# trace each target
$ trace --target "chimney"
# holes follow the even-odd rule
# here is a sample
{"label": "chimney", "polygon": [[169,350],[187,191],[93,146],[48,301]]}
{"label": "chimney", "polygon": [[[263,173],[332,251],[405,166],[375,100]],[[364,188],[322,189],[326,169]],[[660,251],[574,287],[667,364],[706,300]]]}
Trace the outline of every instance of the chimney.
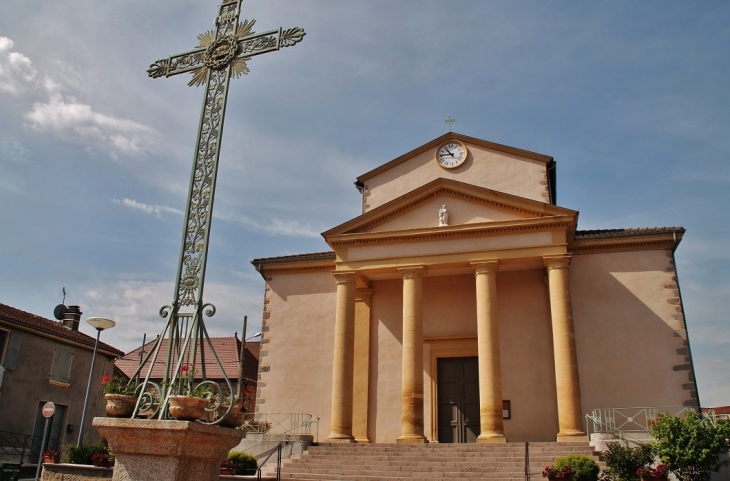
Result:
{"label": "chimney", "polygon": [[79,326],[82,313],[79,306],[72,305],[67,307],[64,313],[64,317],[62,322],[65,327],[73,331],[78,331]]}

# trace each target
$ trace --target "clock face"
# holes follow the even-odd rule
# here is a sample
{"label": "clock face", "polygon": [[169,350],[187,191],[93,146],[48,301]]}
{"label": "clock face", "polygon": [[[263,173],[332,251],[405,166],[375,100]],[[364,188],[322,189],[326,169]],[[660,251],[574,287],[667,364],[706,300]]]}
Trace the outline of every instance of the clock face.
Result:
{"label": "clock face", "polygon": [[466,147],[461,142],[451,141],[439,147],[436,152],[436,159],[439,165],[445,168],[450,169],[458,167],[466,160],[467,154]]}

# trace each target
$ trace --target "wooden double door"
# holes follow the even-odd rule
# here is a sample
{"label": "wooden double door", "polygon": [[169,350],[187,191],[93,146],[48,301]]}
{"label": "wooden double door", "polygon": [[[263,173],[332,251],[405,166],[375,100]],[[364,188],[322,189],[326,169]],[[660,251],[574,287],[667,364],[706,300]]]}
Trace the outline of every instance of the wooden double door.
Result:
{"label": "wooden double door", "polygon": [[465,357],[461,358],[437,358],[438,432],[438,442],[443,443],[475,443],[480,433],[479,374],[477,357]]}

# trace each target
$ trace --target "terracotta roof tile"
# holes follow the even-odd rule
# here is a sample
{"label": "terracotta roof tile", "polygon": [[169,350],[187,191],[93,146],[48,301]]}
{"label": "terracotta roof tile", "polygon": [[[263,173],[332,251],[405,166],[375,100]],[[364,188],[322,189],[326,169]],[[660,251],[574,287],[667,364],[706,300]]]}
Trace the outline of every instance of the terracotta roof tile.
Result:
{"label": "terracotta roof tile", "polygon": [[[240,340],[235,336],[230,337],[216,337],[210,338],[213,347],[228,378],[235,383],[238,378]],[[115,362],[115,368],[131,379],[139,365],[141,347],[127,353]],[[246,356],[244,362],[244,379],[256,381],[258,372],[258,356],[252,353],[252,347],[258,353],[258,343],[246,342]],[[208,344],[204,343],[205,372],[208,379],[219,380],[223,379],[222,373],[211,352]],[[163,339],[158,356],[151,374],[151,379],[163,379],[164,367],[167,353],[168,339]],[[144,344],[144,356],[148,355],[154,348],[156,340]],[[196,367],[196,378],[202,378],[202,367],[200,363],[200,356],[198,352],[198,359]],[[146,377],[149,361],[140,372],[140,377]]]}
{"label": "terracotta roof tile", "polygon": [[[96,339],[81,332],[69,329],[60,322],[41,317],[4,304],[0,303],[0,319],[9,322],[32,328],[36,331],[66,339],[84,345],[88,346],[93,349]],[[106,351],[116,356],[122,356],[124,353],[118,349],[101,341],[100,340],[98,345],[100,350]]]}
{"label": "terracotta roof tile", "polygon": [[661,227],[639,228],[610,229],[596,230],[585,230],[583,231],[577,230],[575,234],[575,239],[605,238],[616,237],[623,237],[649,235],[654,235],[674,233],[674,232],[682,234],[686,231],[683,227],[674,226],[676,227]]}

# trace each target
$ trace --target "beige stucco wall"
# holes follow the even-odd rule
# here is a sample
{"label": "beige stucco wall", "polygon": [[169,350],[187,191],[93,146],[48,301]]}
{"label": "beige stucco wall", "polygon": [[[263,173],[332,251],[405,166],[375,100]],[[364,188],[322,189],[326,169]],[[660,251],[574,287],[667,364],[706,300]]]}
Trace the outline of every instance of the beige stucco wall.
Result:
{"label": "beige stucco wall", "polygon": [[[692,402],[689,361],[671,254],[665,251],[632,252],[573,255],[570,274],[583,412],[602,407],[680,405]],[[328,272],[301,274],[274,274],[267,286],[258,411],[264,412],[306,412],[321,418],[320,439],[327,438],[330,422],[334,319],[336,303],[334,277]],[[512,419],[503,422],[508,441],[553,441],[558,430],[551,319],[545,268],[497,272],[497,284],[503,399],[511,401]],[[373,442],[394,442],[401,434],[402,281],[398,278],[372,281],[369,384],[368,438]],[[436,358],[470,356],[476,354],[476,318],[475,281],[473,273],[439,276],[433,273],[423,280],[425,436],[434,441],[432,416]],[[355,392],[356,399],[366,394]]]}
{"label": "beige stucco wall", "polygon": [[334,339],[334,327],[336,300],[335,293],[336,285],[334,277],[328,271],[304,274],[275,274],[267,283],[265,298],[264,323],[259,368],[260,378],[257,395],[257,411],[272,413],[307,413],[320,418],[319,429],[320,440],[324,440],[329,435],[332,388],[332,366]]}
{"label": "beige stucco wall", "polygon": [[679,301],[672,255],[669,251],[655,250],[639,252],[607,253],[574,256],[571,268],[571,284],[583,408],[585,413],[595,408],[649,406],[679,406],[696,403],[690,395],[694,388],[683,320]]}
{"label": "beige stucco wall", "polygon": [[364,197],[364,212],[384,204],[438,178],[447,178],[543,202],[548,202],[547,191],[546,168],[545,162],[528,159],[478,146],[467,144],[469,155],[465,163],[456,169],[443,169],[434,161],[434,151],[425,152],[369,179],[365,182]]}

